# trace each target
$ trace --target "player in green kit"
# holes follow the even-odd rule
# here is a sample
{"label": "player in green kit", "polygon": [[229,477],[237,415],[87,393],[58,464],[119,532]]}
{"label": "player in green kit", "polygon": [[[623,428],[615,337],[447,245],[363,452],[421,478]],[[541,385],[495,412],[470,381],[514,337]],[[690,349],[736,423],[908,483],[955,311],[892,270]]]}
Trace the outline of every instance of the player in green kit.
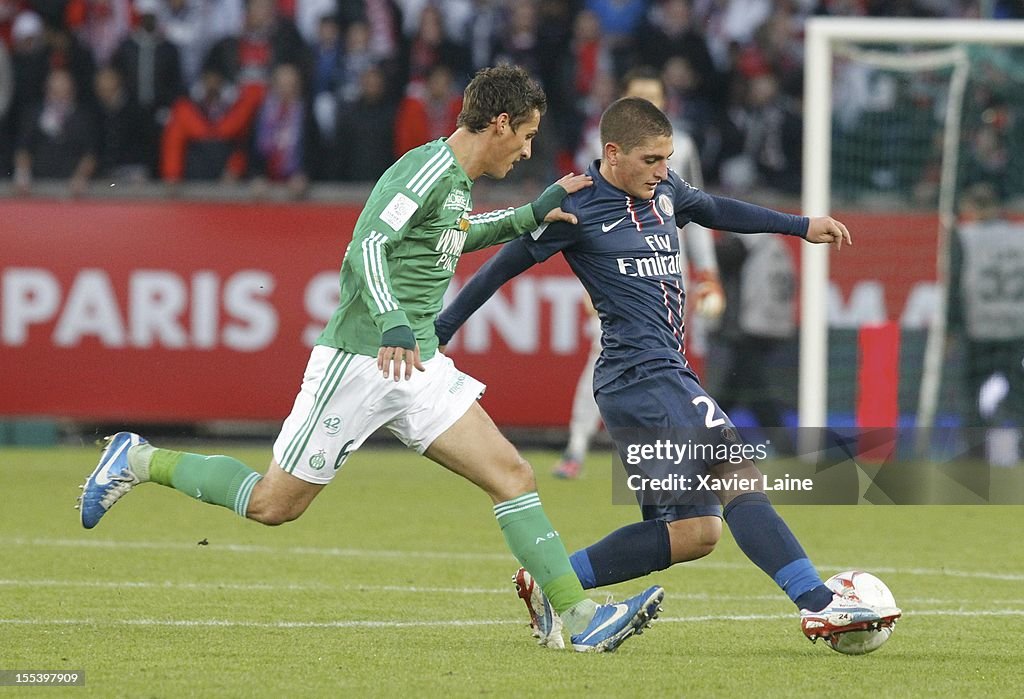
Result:
{"label": "player in green kit", "polygon": [[565,623],[577,651],[611,651],[657,616],[664,591],[657,585],[619,604],[598,605],[585,596],[559,536],[542,509],[531,467],[500,433],[477,401],[485,386],[459,370],[437,348],[434,321],[461,253],[515,239],[546,221],[577,221],[558,207],[564,196],[592,184],[589,176],[566,175],[529,205],[472,216],[472,182],[483,175],[503,179],[519,159],[528,158],[547,101],[541,88],[520,68],[504,66],[480,70],[468,86],[455,133],[407,152],[377,182],[358,220],[341,267],[339,304],[312,351],[298,396],[273,447],[273,460],[263,476],[231,457],[198,455],[155,448],[137,434],[123,431],[111,436],[96,468],[85,483],[79,505],[83,527],[92,528],[113,504],[140,482],[156,482],[270,526],[297,519],[366,438],[383,425],[411,448],[476,484],[492,498],[494,512],[510,550],[531,574],[558,614],[538,621],[550,646],[563,644],[559,625]]}

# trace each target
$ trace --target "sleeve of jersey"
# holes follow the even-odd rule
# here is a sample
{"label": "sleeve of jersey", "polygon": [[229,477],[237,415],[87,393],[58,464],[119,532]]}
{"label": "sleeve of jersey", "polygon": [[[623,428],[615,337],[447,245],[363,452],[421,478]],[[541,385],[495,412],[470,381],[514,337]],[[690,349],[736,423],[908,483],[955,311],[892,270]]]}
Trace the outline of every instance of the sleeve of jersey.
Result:
{"label": "sleeve of jersey", "polygon": [[445,308],[435,321],[435,330],[440,345],[446,345],[455,333],[475,311],[481,307],[503,284],[529,268],[536,262],[526,248],[523,238],[518,238],[508,243],[493,257],[484,264],[471,278],[449,306]]}
{"label": "sleeve of jersey", "polygon": [[[526,249],[536,262],[542,262],[559,252],[563,251],[579,240],[579,226],[565,222],[543,223],[521,238]],[[579,213],[574,211],[575,215],[580,219]]]}
{"label": "sleeve of jersey", "polygon": [[503,209],[469,216],[470,227],[464,247],[465,252],[469,252],[478,250],[508,241],[537,227],[532,208],[528,203],[519,207]]}
{"label": "sleeve of jersey", "polygon": [[418,218],[418,213],[426,204],[415,192],[403,187],[384,187],[372,194],[356,228],[345,258],[350,261],[349,269],[361,280],[361,294],[377,327],[382,333],[394,327],[410,325],[407,315],[398,302],[393,290],[388,259],[390,253],[402,240]]}
{"label": "sleeve of jersey", "polygon": [[715,196],[686,185],[687,189],[682,194],[677,211],[699,224],[709,228],[732,231],[738,233],[777,233],[802,237],[806,236],[809,220],[805,217],[788,214],[726,197]]}

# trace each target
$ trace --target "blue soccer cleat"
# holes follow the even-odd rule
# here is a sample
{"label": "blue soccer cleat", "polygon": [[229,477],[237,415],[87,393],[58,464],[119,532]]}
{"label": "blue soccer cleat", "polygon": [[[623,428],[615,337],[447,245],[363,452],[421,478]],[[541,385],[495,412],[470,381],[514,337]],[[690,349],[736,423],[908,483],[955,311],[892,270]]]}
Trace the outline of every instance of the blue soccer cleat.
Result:
{"label": "blue soccer cleat", "polygon": [[599,606],[593,619],[585,630],[571,638],[574,650],[578,652],[611,652],[616,650],[623,641],[635,634],[640,634],[657,616],[661,609],[660,604],[664,597],[664,590],[659,586],[652,586],[642,593],[619,603],[611,603]]}
{"label": "blue soccer cleat", "polygon": [[81,487],[82,493],[76,506],[80,511],[81,521],[84,528],[89,529],[93,528],[114,503],[140,482],[128,465],[128,451],[131,446],[146,443],[145,439],[131,432],[120,432],[105,438],[106,444],[96,468]]}
{"label": "blue soccer cleat", "polygon": [[521,567],[513,578],[519,598],[525,603],[531,619],[531,627],[533,634],[538,640],[538,645],[558,649],[564,649],[564,640],[562,634],[562,621],[553,608],[545,595],[528,571]]}

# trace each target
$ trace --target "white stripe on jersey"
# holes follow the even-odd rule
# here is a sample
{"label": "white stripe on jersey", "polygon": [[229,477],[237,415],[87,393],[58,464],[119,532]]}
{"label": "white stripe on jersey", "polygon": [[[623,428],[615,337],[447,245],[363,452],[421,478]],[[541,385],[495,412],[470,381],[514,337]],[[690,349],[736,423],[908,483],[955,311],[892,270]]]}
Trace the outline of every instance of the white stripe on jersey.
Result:
{"label": "white stripe on jersey", "polygon": [[445,151],[441,150],[425,163],[409,181],[406,186],[409,189],[415,191],[415,187],[427,171],[435,165],[437,161],[445,156]]}
{"label": "white stripe on jersey", "polygon": [[362,249],[364,260],[364,273],[370,293],[377,307],[379,313],[385,313],[397,309],[398,305],[384,282],[383,265],[381,257],[381,252],[386,237],[374,230],[362,243]]}
{"label": "white stripe on jersey", "polygon": [[511,207],[505,209],[482,213],[469,216],[470,223],[483,223],[501,220],[515,214],[515,210]]}
{"label": "white stripe on jersey", "polygon": [[412,192],[422,198],[430,188],[440,177],[443,173],[453,162],[453,157],[446,150],[438,154],[442,157],[438,160],[436,156],[430,160],[410,182],[408,186]]}

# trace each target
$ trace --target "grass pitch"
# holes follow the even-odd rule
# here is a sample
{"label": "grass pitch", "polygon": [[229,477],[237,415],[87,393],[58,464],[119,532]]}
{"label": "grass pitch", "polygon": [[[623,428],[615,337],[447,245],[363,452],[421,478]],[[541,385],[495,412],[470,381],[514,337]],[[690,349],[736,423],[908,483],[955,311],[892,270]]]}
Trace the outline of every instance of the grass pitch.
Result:
{"label": "grass pitch", "polygon": [[[95,530],[83,531],[72,506],[80,484],[99,456],[95,448],[0,451],[0,670],[86,671],[86,686],[44,691],[82,697],[503,696],[631,697],[670,696],[1018,696],[1024,680],[1024,511],[1019,507],[780,507],[824,576],[849,568],[869,570],[887,582],[905,613],[889,643],[874,655],[847,658],[801,637],[794,608],[770,580],[743,557],[727,533],[711,557],[611,589],[620,598],[656,581],[667,589],[662,620],[612,655],[585,655],[535,647],[509,580],[517,565],[507,552],[485,496],[470,485],[407,450],[360,450],[299,521],[277,528],[264,527],[158,486],[142,486],[117,505]],[[637,518],[636,507],[612,506],[608,456],[594,454],[580,482],[555,481],[547,475],[554,453],[527,453],[536,468],[544,506],[572,551]],[[270,450],[166,445],[234,455],[263,471]]]}

